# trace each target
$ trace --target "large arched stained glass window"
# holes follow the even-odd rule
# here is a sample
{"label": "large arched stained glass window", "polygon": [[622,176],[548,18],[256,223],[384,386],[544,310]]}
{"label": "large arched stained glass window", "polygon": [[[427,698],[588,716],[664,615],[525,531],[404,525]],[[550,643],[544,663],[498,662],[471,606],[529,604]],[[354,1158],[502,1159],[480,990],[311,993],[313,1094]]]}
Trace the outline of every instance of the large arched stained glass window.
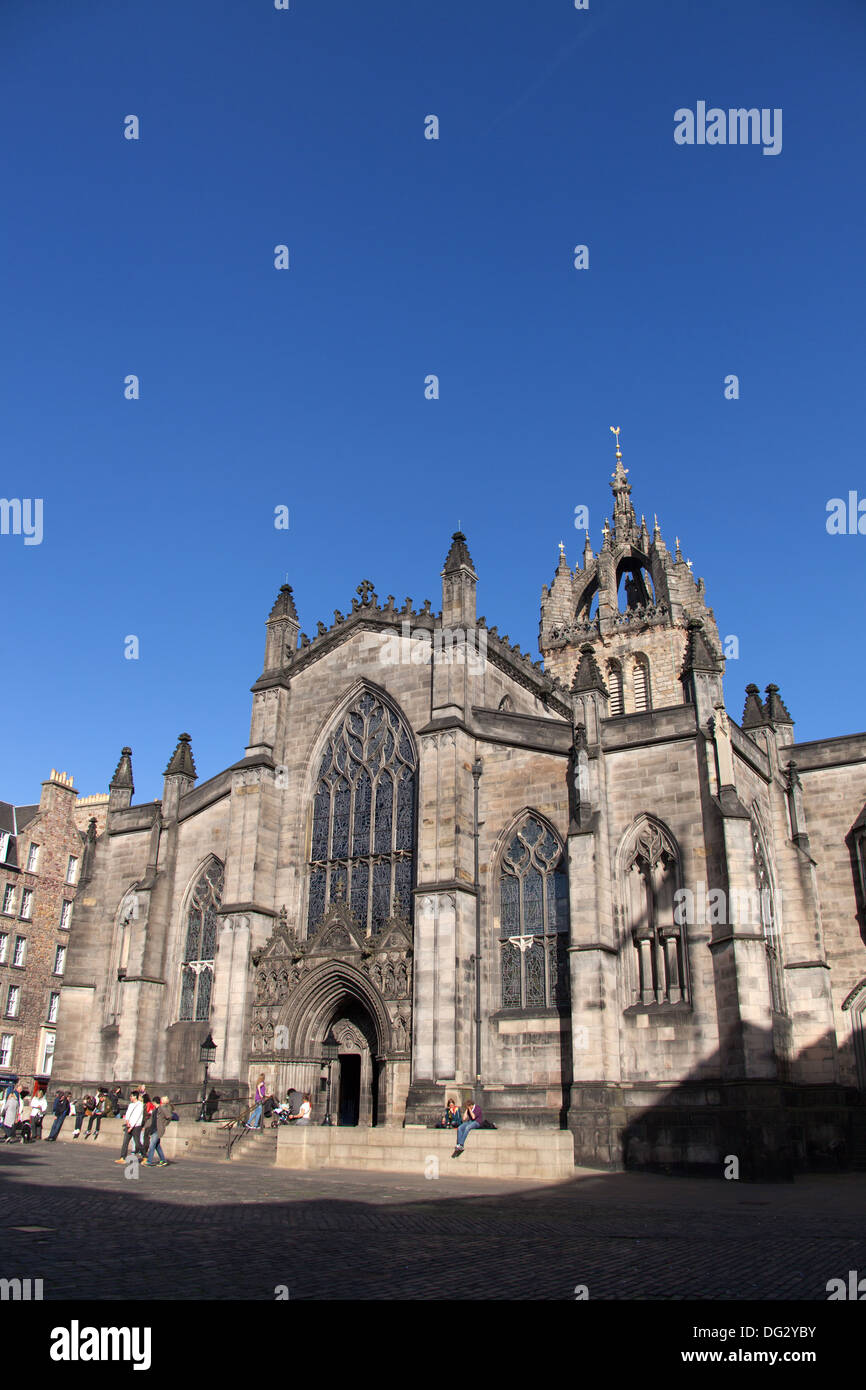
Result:
{"label": "large arched stained glass window", "polygon": [[547,1007],[564,1003],[568,997],[567,951],[569,922],[567,873],[560,841],[538,818],[530,814],[523,819],[504,852],[500,867],[500,959],[503,1008]]}
{"label": "large arched stained glass window", "polygon": [[356,700],[329,741],[320,764],[313,808],[308,933],[312,934],[333,901],[346,901],[367,935],[379,931],[389,916],[398,914],[411,921],[415,810],[416,757],[409,731],[397,714],[367,691]]}
{"label": "large arched stained glass window", "polygon": [[204,1021],[209,1018],[210,1012],[216,939],[217,911],[220,905],[224,883],[224,867],[214,859],[202,873],[194,889],[187,912],[185,948],[181,971],[181,985],[179,1015],[180,1021]]}

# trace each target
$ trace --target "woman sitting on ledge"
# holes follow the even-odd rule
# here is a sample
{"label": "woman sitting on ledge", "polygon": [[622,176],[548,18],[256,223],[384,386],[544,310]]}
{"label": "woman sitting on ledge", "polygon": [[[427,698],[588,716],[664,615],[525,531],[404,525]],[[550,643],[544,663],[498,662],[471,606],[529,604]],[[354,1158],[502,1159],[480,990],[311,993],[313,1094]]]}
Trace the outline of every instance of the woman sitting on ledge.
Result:
{"label": "woman sitting on ledge", "polygon": [[457,1144],[451,1156],[456,1159],[463,1151],[466,1137],[471,1130],[479,1128],[483,1119],[482,1108],[477,1104],[469,1103],[465,1109],[463,1121],[458,1127]]}

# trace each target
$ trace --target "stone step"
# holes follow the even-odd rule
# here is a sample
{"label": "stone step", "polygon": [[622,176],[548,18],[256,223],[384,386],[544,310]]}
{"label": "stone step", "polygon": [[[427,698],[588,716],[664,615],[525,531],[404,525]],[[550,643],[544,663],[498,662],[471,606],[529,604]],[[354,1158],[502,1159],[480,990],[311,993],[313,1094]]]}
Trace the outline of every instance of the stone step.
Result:
{"label": "stone step", "polygon": [[276,1160],[278,1135],[276,1131],[265,1131],[261,1133],[249,1133],[241,1138],[233,1147],[231,1157],[233,1161],[273,1164]]}

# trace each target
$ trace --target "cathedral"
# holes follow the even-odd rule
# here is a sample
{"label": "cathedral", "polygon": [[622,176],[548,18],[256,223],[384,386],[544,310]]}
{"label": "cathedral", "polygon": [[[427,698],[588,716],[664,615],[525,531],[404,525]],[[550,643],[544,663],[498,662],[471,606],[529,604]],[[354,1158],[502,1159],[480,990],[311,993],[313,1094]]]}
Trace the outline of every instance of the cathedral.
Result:
{"label": "cathedral", "polygon": [[749,685],[739,722],[724,703],[724,651],[701,578],[635,510],[617,438],[611,514],[595,553],[588,537],[575,569],[561,547],[554,578],[542,588],[538,662],[477,614],[477,579],[466,536],[455,532],[441,572],[441,612],[377,596],[369,582],[312,637],[302,634],[291,588],[284,584],[267,618],[263,670],[253,686],[250,737],[242,758],[205,781],[198,780],[190,736],[182,733],[166,768],[162,801],[135,805],[131,749],[125,746],[110,784],[104,828],[92,822],[85,841],[52,1073],[57,1084],[146,1083],[191,1101],[202,1089],[201,1045],[209,1035],[216,1049],[210,1077],[221,1094],[249,1094],[260,1072],[280,1095],[290,1086],[314,1093],[314,1121],[324,1118],[323,1057],[334,1057],[332,1116],[341,1125],[428,1125],[450,1099],[478,1098],[498,1128],[570,1129],[578,1165],[718,1171],[732,1154],[745,1175],[784,1175],[801,1168],[866,1160],[860,1117],[866,1070],[866,733],[799,743],[778,687]]}

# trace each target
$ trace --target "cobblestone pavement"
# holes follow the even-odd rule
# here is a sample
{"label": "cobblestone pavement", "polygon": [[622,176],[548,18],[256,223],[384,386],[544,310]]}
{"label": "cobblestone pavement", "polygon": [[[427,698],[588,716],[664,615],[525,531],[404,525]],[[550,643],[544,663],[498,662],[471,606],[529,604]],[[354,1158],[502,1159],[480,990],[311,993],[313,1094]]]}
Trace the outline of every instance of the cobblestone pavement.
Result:
{"label": "cobblestone pavement", "polygon": [[576,1285],[586,1285],[590,1299],[826,1300],[826,1281],[866,1267],[866,1174],[822,1175],[779,1186],[581,1171],[564,1183],[495,1182],[444,1173],[441,1179],[344,1171],[302,1172],[188,1158],[130,1181],[115,1160],[116,1146],[0,1146],[0,1183],[4,1213],[0,1277],[43,1278],[45,1299],[274,1299],[277,1286],[285,1286],[291,1300],[366,1299],[573,1300]]}

